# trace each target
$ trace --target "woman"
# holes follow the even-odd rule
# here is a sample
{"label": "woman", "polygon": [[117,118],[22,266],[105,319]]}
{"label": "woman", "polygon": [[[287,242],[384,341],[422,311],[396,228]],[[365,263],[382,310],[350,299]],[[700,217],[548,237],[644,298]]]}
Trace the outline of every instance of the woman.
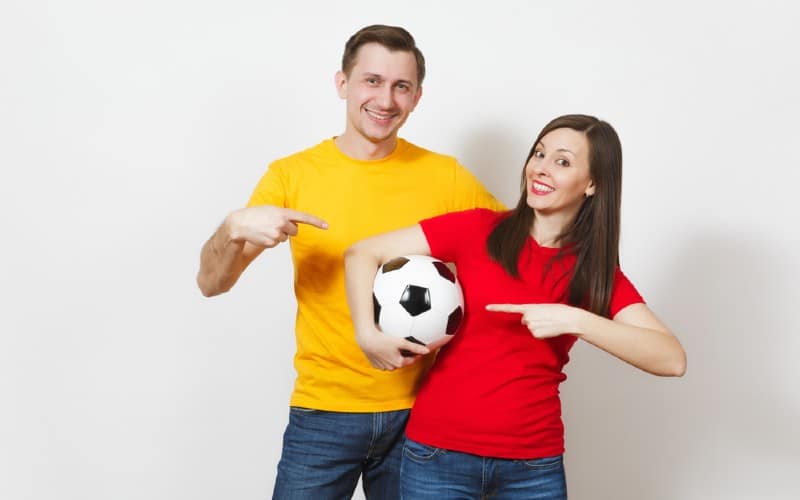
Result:
{"label": "woman", "polygon": [[[427,377],[422,382],[407,427],[401,474],[402,497],[416,500],[430,498],[567,498],[562,456],[564,448],[558,384],[566,378],[562,370],[574,341],[582,339],[647,372],[663,376],[681,376],[685,370],[685,354],[678,340],[654,315],[618,266],[622,155],[618,136],[609,124],[588,115],[568,115],[554,119],[540,132],[526,161],[522,182],[524,190],[515,209],[504,213],[476,210],[447,214],[422,221],[418,225],[362,241],[349,249],[346,255],[347,292],[359,344],[375,368],[394,370],[412,363],[429,350],[411,342],[381,334],[373,323],[371,288],[377,266],[399,255],[424,254],[455,263],[465,296],[465,316],[461,329],[440,352]],[[404,358],[402,351],[409,351],[415,355]]]}

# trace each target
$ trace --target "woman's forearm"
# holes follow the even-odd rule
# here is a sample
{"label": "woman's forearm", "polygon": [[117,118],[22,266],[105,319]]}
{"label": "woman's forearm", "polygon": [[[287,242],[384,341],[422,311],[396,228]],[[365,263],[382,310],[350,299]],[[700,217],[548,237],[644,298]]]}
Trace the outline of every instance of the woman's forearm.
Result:
{"label": "woman's forearm", "polygon": [[634,366],[652,374],[663,376],[682,376],[686,369],[686,354],[677,338],[665,327],[655,317],[644,304],[635,304],[623,310],[612,320],[587,312],[578,323],[578,337]]}
{"label": "woman's forearm", "polygon": [[348,249],[345,253],[345,276],[347,300],[350,308],[351,316],[357,337],[369,332],[374,323],[374,315],[371,290],[376,272],[381,263],[377,255],[369,252],[367,248],[363,245],[356,244]]}

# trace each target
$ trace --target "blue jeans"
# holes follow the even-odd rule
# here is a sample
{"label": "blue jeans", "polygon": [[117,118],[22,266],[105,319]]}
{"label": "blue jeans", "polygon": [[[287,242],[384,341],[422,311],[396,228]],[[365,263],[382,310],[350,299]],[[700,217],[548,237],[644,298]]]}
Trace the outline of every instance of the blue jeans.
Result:
{"label": "blue jeans", "polygon": [[372,413],[355,413],[333,412],[291,407],[288,425],[284,434],[283,449],[272,499],[283,500],[334,500],[351,498],[361,475],[364,492],[368,499],[383,500],[399,499],[399,474],[404,429],[409,415],[409,410]]}
{"label": "blue jeans", "polygon": [[470,500],[488,498],[495,500],[507,499],[544,500],[563,500],[567,499],[565,474],[562,456],[527,460],[516,460],[485,457],[432,447],[406,438],[404,446],[401,468],[401,498],[408,500]]}

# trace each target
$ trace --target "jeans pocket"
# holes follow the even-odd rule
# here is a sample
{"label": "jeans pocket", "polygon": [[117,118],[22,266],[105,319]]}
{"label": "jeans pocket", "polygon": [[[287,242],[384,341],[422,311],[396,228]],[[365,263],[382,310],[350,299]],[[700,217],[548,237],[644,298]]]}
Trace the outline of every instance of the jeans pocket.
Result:
{"label": "jeans pocket", "polygon": [[433,459],[438,454],[444,450],[414,441],[406,437],[403,449],[405,454],[410,458],[419,461],[425,461]]}
{"label": "jeans pocket", "polygon": [[562,465],[563,459],[563,455],[557,455],[559,456],[548,457],[526,460],[522,460],[522,463],[527,467],[531,469],[538,470],[545,470],[558,467]]}

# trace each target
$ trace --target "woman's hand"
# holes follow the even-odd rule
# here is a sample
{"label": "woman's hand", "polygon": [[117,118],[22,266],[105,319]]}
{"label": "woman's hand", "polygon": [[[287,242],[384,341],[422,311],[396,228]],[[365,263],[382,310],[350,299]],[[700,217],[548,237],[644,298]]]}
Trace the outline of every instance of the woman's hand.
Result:
{"label": "woman's hand", "polygon": [[686,355],[680,343],[667,327],[654,315],[644,303],[636,303],[627,306],[616,313],[613,320],[600,316],[579,308],[561,304],[493,304],[485,306],[487,310],[500,312],[520,314],[522,322],[536,338],[545,339],[569,333],[579,336],[583,340],[646,372],[661,376],[682,376],[686,369]]}
{"label": "woman's hand", "polygon": [[489,304],[485,308],[490,311],[509,313],[521,315],[521,321],[531,332],[534,337],[542,339],[568,334],[581,335],[580,326],[582,317],[586,314],[586,310],[562,304]]}
{"label": "woman's hand", "polygon": [[357,335],[356,341],[374,368],[390,371],[413,364],[422,356],[427,354],[431,351],[426,347],[399,337],[394,337],[383,333],[373,327],[370,331]]}

